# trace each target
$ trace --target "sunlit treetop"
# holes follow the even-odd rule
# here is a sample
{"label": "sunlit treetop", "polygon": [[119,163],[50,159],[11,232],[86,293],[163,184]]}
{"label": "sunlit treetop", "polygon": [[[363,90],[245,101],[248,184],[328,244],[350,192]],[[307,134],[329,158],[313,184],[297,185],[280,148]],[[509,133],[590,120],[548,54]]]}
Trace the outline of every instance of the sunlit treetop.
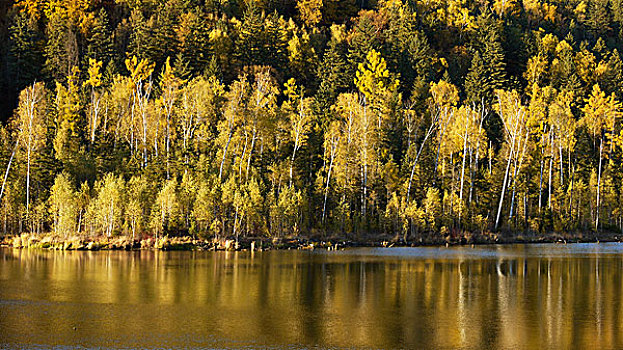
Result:
{"label": "sunlit treetop", "polygon": [[139,62],[138,57],[134,56],[125,60],[125,64],[127,69],[130,73],[131,78],[133,82],[139,82],[146,79],[152,74],[155,67],[155,63],[150,63],[145,59],[141,59]]}
{"label": "sunlit treetop", "polygon": [[399,85],[399,80],[392,77],[387,67],[387,64],[384,58],[378,52],[373,49],[367,54],[365,63],[359,63],[357,72],[356,73],[355,84],[361,93],[365,95],[367,99],[372,100],[375,95],[383,94],[387,92],[392,93],[396,91]]}
{"label": "sunlit treetop", "polygon": [[442,108],[447,107],[456,106],[459,100],[458,90],[456,86],[444,80],[440,80],[438,83],[434,83],[434,82],[430,84],[430,91],[433,103],[438,106]]}
{"label": "sunlit treetop", "polygon": [[100,71],[102,66],[102,61],[98,61],[94,59],[90,58],[89,61],[88,76],[88,80],[84,81],[84,86],[97,87],[101,86],[102,82],[101,80],[102,76]]}

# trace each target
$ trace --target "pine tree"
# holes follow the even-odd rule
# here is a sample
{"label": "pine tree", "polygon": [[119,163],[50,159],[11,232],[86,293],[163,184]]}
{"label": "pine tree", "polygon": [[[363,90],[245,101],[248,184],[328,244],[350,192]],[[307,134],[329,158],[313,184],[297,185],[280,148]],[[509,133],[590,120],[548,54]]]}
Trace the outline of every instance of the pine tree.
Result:
{"label": "pine tree", "polygon": [[389,18],[388,27],[384,32],[385,38],[386,55],[385,56],[392,71],[400,74],[401,85],[401,89],[405,94],[412,88],[416,80],[429,80],[433,78],[433,63],[435,58],[425,35],[417,29],[417,24],[413,13],[408,6],[392,4],[392,6],[385,10]]}
{"label": "pine tree", "polygon": [[189,70],[194,73],[201,72],[208,64],[210,56],[209,50],[210,48],[210,31],[204,19],[196,11],[193,11],[182,14],[179,25],[176,29],[176,40],[178,44],[178,49],[176,55],[183,56],[188,65]]}
{"label": "pine tree", "polygon": [[242,22],[239,29],[239,34],[235,45],[237,48],[238,58],[241,62],[243,66],[246,65],[261,64],[266,62],[263,51],[264,20],[265,16],[260,11],[255,1],[249,1],[243,15]]}
{"label": "pine tree", "polygon": [[478,103],[486,97],[488,102],[490,102],[491,98],[489,94],[486,93],[490,91],[490,87],[488,83],[486,66],[478,51],[473,54],[471,66],[465,79],[465,91],[468,103]]}
{"label": "pine tree", "polygon": [[74,29],[68,21],[67,17],[63,16],[62,12],[54,12],[52,16],[49,20],[46,27],[46,35],[48,39],[45,48],[45,69],[50,76],[58,81],[64,81],[66,77],[71,76],[73,67],[79,66],[79,54],[76,34]]}
{"label": "pine tree", "polygon": [[[107,64],[112,61],[114,57],[113,44],[113,36],[109,26],[109,22],[107,13],[103,8],[98,11],[90,27],[87,29],[86,38],[86,48],[84,57],[101,61]],[[86,65],[89,62],[85,62]]]}
{"label": "pine tree", "polygon": [[333,34],[323,59],[318,68],[316,75],[319,86],[316,95],[316,100],[319,105],[317,109],[322,113],[326,113],[333,104],[340,93],[346,92],[349,87],[353,86],[353,81],[349,72],[349,68],[346,61],[346,44],[342,37],[341,28],[336,26],[332,28]]}
{"label": "pine tree", "polygon": [[485,68],[485,75],[487,78],[487,92],[489,93],[497,89],[503,88],[507,82],[507,77],[505,69],[504,51],[500,42],[499,36],[494,32],[493,32],[484,37],[484,46],[482,54],[482,61],[486,63]]}
{"label": "pine tree", "polygon": [[36,26],[37,23],[28,17],[27,13],[23,12],[18,12],[15,16],[12,24],[9,29],[10,35],[9,39],[10,43],[8,62],[9,68],[9,75],[11,78],[8,82],[16,89],[22,89],[27,85],[33,83],[40,75],[43,59],[42,49],[38,43],[41,38]]}
{"label": "pine tree", "polygon": [[349,42],[348,63],[354,77],[354,71],[358,64],[364,62],[368,53],[372,50],[380,51],[380,38],[379,36],[380,28],[376,28],[375,17],[379,15],[371,11],[362,11],[357,19],[352,32],[349,37]]}

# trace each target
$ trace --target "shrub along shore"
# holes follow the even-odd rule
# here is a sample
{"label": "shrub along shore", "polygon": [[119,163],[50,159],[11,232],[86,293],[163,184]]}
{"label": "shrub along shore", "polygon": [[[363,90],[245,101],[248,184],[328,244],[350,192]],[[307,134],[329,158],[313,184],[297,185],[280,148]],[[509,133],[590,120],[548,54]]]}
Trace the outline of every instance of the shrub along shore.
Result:
{"label": "shrub along shore", "polygon": [[499,244],[554,243],[580,243],[623,242],[623,235],[616,233],[601,233],[597,234],[593,233],[551,233],[546,235],[524,234],[508,234],[500,235],[492,233],[482,234],[473,234],[465,233],[445,236],[423,237],[413,240],[406,241],[400,237],[381,236],[353,238],[287,237],[224,238],[196,239],[190,236],[172,237],[148,237],[140,239],[133,239],[122,236],[111,237],[101,236],[95,237],[61,236],[50,233],[41,235],[24,233],[20,235],[0,237],[0,247],[58,250],[166,250],[254,251],[299,249],[304,250],[325,249],[330,251],[358,247],[404,247]]}

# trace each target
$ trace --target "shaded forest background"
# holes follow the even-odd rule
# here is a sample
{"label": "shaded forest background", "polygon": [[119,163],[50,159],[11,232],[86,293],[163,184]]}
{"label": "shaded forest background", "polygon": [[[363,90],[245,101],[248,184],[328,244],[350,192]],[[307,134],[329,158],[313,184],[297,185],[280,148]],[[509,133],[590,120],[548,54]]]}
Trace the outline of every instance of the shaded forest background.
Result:
{"label": "shaded forest background", "polygon": [[2,187],[0,191],[0,213],[3,233],[52,232],[62,235],[121,235],[266,236],[333,234],[350,237],[391,234],[408,239],[425,236],[517,231],[538,234],[551,232],[620,231],[623,226],[621,101],[622,87],[623,2],[619,0],[558,1],[514,0],[347,1],[343,0],[171,0],[22,0],[0,2],[0,93]]}

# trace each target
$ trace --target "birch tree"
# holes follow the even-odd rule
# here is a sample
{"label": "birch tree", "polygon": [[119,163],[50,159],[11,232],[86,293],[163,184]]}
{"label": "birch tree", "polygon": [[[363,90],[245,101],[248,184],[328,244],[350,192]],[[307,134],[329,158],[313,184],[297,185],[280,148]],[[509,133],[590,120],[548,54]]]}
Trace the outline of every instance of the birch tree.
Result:
{"label": "birch tree", "polygon": [[30,204],[30,193],[31,163],[36,154],[45,145],[46,123],[45,121],[47,104],[46,101],[46,91],[43,83],[39,82],[33,84],[25,89],[20,93],[18,109],[13,124],[18,136],[20,147],[26,154],[26,218],[28,219]]}
{"label": "birch tree", "polygon": [[165,118],[165,134],[163,135],[165,139],[166,163],[166,170],[167,180],[170,176],[170,158],[172,134],[174,134],[175,126],[172,119],[174,115],[174,108],[177,103],[180,87],[186,82],[175,75],[170,64],[170,57],[168,57],[160,77],[160,85],[161,95],[158,100]]}
{"label": "birch tree", "polygon": [[226,96],[227,101],[224,108],[224,118],[218,123],[219,137],[218,142],[222,145],[221,158],[218,177],[222,181],[224,167],[230,145],[235,132],[240,123],[243,113],[246,113],[246,100],[248,96],[249,85],[246,76],[242,76],[238,81],[234,82]]}
{"label": "birch tree", "polygon": [[602,178],[604,151],[605,143],[612,137],[617,119],[621,116],[621,103],[617,101],[614,93],[608,96],[601,89],[598,84],[594,84],[590,97],[586,100],[586,104],[582,110],[584,114],[580,122],[589,132],[595,141],[599,141],[599,155],[596,199],[596,205],[595,228],[599,230],[601,200],[600,196],[601,192],[601,178]]}
{"label": "birch tree", "polygon": [[[144,168],[147,164],[148,139],[149,127],[148,103],[149,103],[153,85],[151,79],[155,64],[143,59],[139,61],[136,56],[125,60],[126,67],[130,74],[132,86],[131,121],[133,125],[138,121],[142,146],[142,164]],[[137,121],[137,115],[139,119]]]}
{"label": "birch tree", "polygon": [[89,59],[88,80],[83,83],[84,86],[90,88],[90,102],[88,112],[88,126],[89,138],[92,145],[95,141],[97,130],[101,123],[101,119],[100,115],[102,106],[101,107],[102,94],[99,89],[102,84],[102,75],[100,71],[102,66],[102,61],[98,61],[94,59]]}
{"label": "birch tree", "polygon": [[49,213],[51,214],[53,223],[54,233],[58,235],[62,235],[66,237],[75,232],[76,224],[76,211],[77,207],[76,199],[76,195],[69,177],[66,173],[62,173],[57,176],[53,185],[50,190],[49,205]]}
{"label": "birch tree", "polygon": [[522,167],[525,158],[528,142],[528,129],[526,125],[527,119],[526,107],[520,101],[519,94],[515,91],[496,90],[497,101],[495,108],[503,123],[506,143],[506,165],[498,207],[495,224],[495,229],[499,228],[498,227],[505,195],[508,187],[512,185],[512,191],[509,218],[512,218],[516,191],[517,178]]}
{"label": "birch tree", "polygon": [[303,89],[298,87],[295,80],[292,77],[285,85],[285,93],[287,100],[282,107],[287,115],[290,123],[290,134],[293,144],[293,149],[290,161],[289,182],[291,188],[293,181],[293,171],[296,154],[301,147],[306,143],[308,134],[311,127],[311,107],[312,99],[304,99]]}

